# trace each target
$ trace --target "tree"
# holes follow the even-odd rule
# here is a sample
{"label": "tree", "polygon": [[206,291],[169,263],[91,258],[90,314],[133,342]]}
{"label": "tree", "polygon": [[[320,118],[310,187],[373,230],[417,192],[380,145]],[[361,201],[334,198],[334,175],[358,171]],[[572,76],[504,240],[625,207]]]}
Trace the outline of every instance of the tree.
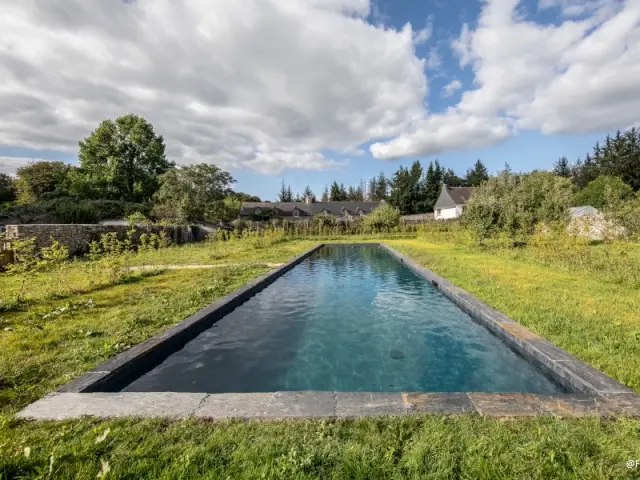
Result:
{"label": "tree", "polygon": [[[221,170],[217,166],[206,164],[198,164],[171,169],[160,177],[160,187],[154,197],[155,204],[153,215],[164,219],[182,223],[200,221],[217,221],[225,217],[223,199],[228,196],[232,196],[231,185],[234,181],[230,174]],[[230,208],[232,201],[228,201]]]}
{"label": "tree", "polygon": [[63,196],[67,193],[69,178],[69,172],[72,167],[60,161],[37,161],[17,169],[17,179],[14,181],[17,189],[17,200],[21,203],[35,203],[47,197]]}
{"label": "tree", "polygon": [[558,176],[569,178],[571,177],[572,171],[568,160],[565,156],[561,156],[554,164],[553,173]]}
{"label": "tree", "polygon": [[315,196],[313,193],[313,192],[309,186],[307,185],[304,190],[302,195],[305,201],[306,201],[307,198],[310,198],[312,202],[315,202]]}
{"label": "tree", "polygon": [[617,177],[601,175],[589,183],[587,187],[577,193],[573,202],[576,206],[589,205],[599,209],[606,207],[608,203],[613,202],[617,203],[629,200],[633,198],[633,189]]}
{"label": "tree", "polygon": [[328,202],[329,200],[329,193],[328,188],[329,187],[325,186],[322,197],[322,202]]}
{"label": "tree", "polygon": [[452,169],[447,169],[443,174],[443,183],[449,186],[456,187],[462,186],[463,182],[462,178],[458,177]]}
{"label": "tree", "polygon": [[572,179],[575,185],[580,188],[584,188],[599,176],[604,175],[618,177],[635,191],[640,190],[640,129],[632,128],[623,133],[618,131],[613,138],[607,134],[603,146],[597,141],[591,154],[586,155],[584,161],[578,161],[572,172]]}
{"label": "tree", "polygon": [[437,159],[435,162],[431,162],[424,177],[423,184],[423,197],[422,212],[432,212],[442,189],[442,184],[444,180],[444,173]]}
{"label": "tree", "polygon": [[16,187],[13,179],[10,175],[0,173],[0,204],[4,202],[13,202],[16,198]]}
{"label": "tree", "polygon": [[73,177],[73,188],[76,193],[93,198],[124,200],[134,202],[141,202],[149,200],[158,188],[160,176],[175,165],[166,158],[163,137],[156,135],[152,125],[140,116],[129,114],[114,120],[105,120],[86,138],[79,142],[78,158],[81,166]]}
{"label": "tree", "polygon": [[381,172],[378,176],[375,187],[375,192],[374,196],[376,201],[386,200],[388,196],[389,181],[388,181],[383,172]]}
{"label": "tree", "polygon": [[364,219],[364,227],[373,232],[389,232],[399,225],[400,214],[396,208],[389,204],[382,204],[369,213]]}
{"label": "tree", "polygon": [[261,202],[261,201],[260,197],[256,196],[255,196],[241,192],[232,192],[231,195],[235,197],[242,202]]}
{"label": "tree", "polygon": [[278,195],[278,201],[282,203],[294,202],[293,201],[293,197],[291,189],[291,187],[285,185],[284,180],[282,180],[282,183],[280,191]]}
{"label": "tree", "polygon": [[466,175],[465,182],[466,185],[472,187],[476,187],[489,178],[488,172],[486,168],[482,162],[478,159],[475,164],[473,169],[468,170]]}
{"label": "tree", "polygon": [[346,201],[348,198],[348,193],[343,183],[339,185],[335,180],[330,187],[330,201],[334,202],[335,201]]}

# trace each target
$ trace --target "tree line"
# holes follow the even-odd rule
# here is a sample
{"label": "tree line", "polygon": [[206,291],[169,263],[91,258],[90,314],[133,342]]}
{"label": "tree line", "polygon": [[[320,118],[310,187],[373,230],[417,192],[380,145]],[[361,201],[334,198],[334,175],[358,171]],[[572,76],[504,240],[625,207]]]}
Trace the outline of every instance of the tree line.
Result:
{"label": "tree line", "polygon": [[[38,161],[17,169],[16,179],[4,174],[0,176],[0,204],[5,203],[4,216],[15,215],[25,211],[41,211],[52,215],[60,221],[72,223],[91,222],[109,218],[121,218],[136,211],[156,219],[179,222],[230,220],[235,218],[243,201],[260,201],[260,198],[231,190],[231,186],[235,181],[230,174],[213,165],[199,164],[178,167],[166,157],[164,138],[155,133],[152,125],[140,116],[129,114],[113,120],[105,120],[78,145],[78,167],[58,161]],[[17,205],[6,205],[14,201]]]}
{"label": "tree line", "polygon": [[[478,186],[489,178],[488,170],[480,160],[461,177],[457,176],[453,170],[442,167],[438,160],[430,162],[425,172],[420,161],[416,160],[409,168],[402,166],[388,179],[383,172],[367,181],[362,180],[359,185],[345,185],[336,181],[325,187],[319,201],[325,202],[332,201],[385,201],[398,209],[402,215],[433,212],[433,208],[441,191],[443,182],[449,186]],[[278,196],[278,202],[303,202],[308,196],[315,201],[316,197],[308,185],[301,194],[293,194],[290,185],[285,185],[283,180]]]}

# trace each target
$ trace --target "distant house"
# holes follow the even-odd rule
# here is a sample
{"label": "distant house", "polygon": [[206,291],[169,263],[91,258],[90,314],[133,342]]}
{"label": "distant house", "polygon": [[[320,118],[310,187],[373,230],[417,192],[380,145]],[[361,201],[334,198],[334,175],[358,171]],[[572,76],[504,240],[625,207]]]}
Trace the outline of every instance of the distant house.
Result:
{"label": "distant house", "polygon": [[304,202],[243,202],[240,212],[240,219],[253,220],[261,218],[280,217],[290,220],[299,220],[308,219],[316,215],[321,214],[348,219],[366,216],[374,209],[379,206],[381,202],[354,201],[318,202],[314,202],[308,199]]}
{"label": "distant house", "polygon": [[441,192],[434,207],[434,217],[436,220],[443,219],[451,219],[458,218],[462,213],[465,205],[472,193],[472,187],[449,187],[443,183]]}

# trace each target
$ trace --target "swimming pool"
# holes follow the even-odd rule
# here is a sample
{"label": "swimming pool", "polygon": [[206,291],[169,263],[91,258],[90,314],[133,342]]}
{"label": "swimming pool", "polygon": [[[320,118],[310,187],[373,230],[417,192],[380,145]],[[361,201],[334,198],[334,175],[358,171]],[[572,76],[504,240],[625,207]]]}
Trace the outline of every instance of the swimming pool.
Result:
{"label": "swimming pool", "polygon": [[498,392],[557,393],[564,390],[453,303],[437,289],[379,246],[363,245],[324,246],[233,310],[150,370],[123,387],[123,392],[198,392],[217,393],[316,390],[367,392]]}

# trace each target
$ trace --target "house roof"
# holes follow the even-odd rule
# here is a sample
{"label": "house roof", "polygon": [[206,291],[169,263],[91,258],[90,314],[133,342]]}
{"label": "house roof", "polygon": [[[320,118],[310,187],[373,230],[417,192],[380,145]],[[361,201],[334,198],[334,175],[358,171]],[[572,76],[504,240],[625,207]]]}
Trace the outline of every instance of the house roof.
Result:
{"label": "house roof", "polygon": [[353,215],[360,212],[367,214],[381,204],[378,202],[353,201],[339,201],[335,202],[314,202],[309,204],[302,202],[283,202],[279,203],[261,202],[243,202],[240,212],[240,216],[248,216],[254,214],[257,208],[264,209],[276,209],[281,216],[293,216],[293,212],[297,209],[302,216],[310,216],[324,212],[334,215],[342,215],[345,210],[349,213]]}
{"label": "house roof", "polygon": [[471,187],[447,187],[447,191],[454,202],[458,205],[464,205],[471,195],[472,191]]}
{"label": "house roof", "polygon": [[569,213],[571,217],[594,216],[599,216],[599,210],[591,206],[585,205],[587,206],[583,206],[573,207],[569,208]]}
{"label": "house roof", "polygon": [[450,187],[443,184],[441,191],[434,208],[454,208],[457,206],[461,206],[465,204],[472,194],[473,188],[469,187]]}

